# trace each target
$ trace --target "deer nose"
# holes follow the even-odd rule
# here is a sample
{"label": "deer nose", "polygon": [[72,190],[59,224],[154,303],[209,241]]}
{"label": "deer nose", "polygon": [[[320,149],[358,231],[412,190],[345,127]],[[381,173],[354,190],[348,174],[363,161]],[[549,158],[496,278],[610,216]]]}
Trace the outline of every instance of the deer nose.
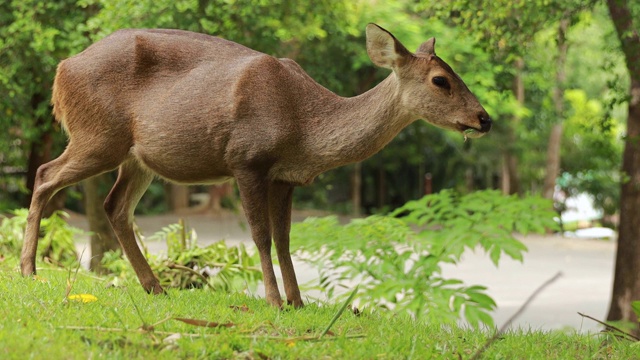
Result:
{"label": "deer nose", "polygon": [[478,118],[481,126],[480,131],[484,133],[489,131],[490,130],[492,125],[492,121],[490,117],[487,113],[483,112],[478,115]]}

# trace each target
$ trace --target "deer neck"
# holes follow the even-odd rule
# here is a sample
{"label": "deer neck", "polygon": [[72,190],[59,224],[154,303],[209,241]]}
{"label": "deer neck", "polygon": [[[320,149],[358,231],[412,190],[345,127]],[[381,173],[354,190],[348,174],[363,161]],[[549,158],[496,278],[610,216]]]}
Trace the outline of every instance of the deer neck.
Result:
{"label": "deer neck", "polygon": [[327,110],[315,115],[313,141],[314,155],[328,164],[327,168],[338,166],[363,160],[373,155],[379,151],[387,144],[405,127],[416,119],[401,109],[400,102],[399,86],[396,77],[393,73],[375,87],[365,93],[355,97],[347,98],[330,99],[329,104],[319,105],[314,108]]}

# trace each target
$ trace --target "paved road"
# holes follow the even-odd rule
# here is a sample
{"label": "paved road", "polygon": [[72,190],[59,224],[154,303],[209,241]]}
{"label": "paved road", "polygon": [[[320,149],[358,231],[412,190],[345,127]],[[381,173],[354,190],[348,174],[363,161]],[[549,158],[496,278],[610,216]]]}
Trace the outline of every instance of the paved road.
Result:
{"label": "paved road", "polygon": [[[521,239],[529,249],[523,263],[504,258],[497,269],[481,251],[466,253],[461,263],[455,266],[444,266],[445,277],[462,279],[467,285],[477,284],[487,286],[489,295],[496,300],[498,307],[494,315],[497,325],[502,325],[521,305],[536,288],[559,271],[563,273],[562,277],[543,292],[536,299],[515,322],[512,327],[550,330],[555,329],[572,328],[582,331],[597,331],[601,328],[594,322],[580,317],[576,312],[582,312],[602,320],[606,315],[611,290],[616,243],[597,240],[573,239],[556,236],[529,236]],[[182,215],[188,225],[196,229],[199,243],[203,245],[223,238],[230,244],[240,242],[251,243],[248,228],[242,216],[226,213],[217,215]],[[150,217],[138,217],[137,222],[143,233],[148,236],[166,225],[177,222],[179,217],[174,214]],[[301,283],[317,279],[315,271],[301,264],[296,264],[297,274]],[[70,222],[74,225],[86,229],[87,225],[84,217],[73,215]],[[161,252],[165,249],[164,244],[151,241],[148,245],[151,251]],[[304,218],[305,214],[296,214],[293,221],[299,221]],[[87,246],[84,240],[78,243],[79,250]],[[87,262],[89,255],[87,250],[83,260]]]}

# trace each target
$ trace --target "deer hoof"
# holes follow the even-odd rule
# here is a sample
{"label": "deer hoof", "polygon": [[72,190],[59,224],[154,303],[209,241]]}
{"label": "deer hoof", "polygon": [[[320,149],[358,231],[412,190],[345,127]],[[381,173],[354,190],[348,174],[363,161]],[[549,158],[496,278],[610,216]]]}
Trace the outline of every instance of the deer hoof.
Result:
{"label": "deer hoof", "polygon": [[26,277],[31,276],[36,274],[36,272],[35,265],[31,262],[22,262],[21,265],[21,272],[22,276]]}
{"label": "deer hoof", "polygon": [[300,299],[297,299],[293,300],[287,300],[287,304],[294,307],[294,308],[299,309],[304,307],[304,304],[302,300]]}
{"label": "deer hoof", "polygon": [[166,291],[162,288],[158,281],[156,279],[156,281],[148,285],[143,285],[144,288],[147,293],[155,295],[167,295]]}
{"label": "deer hoof", "polygon": [[281,298],[277,297],[273,298],[268,298],[266,299],[267,303],[275,307],[283,309],[283,302]]}

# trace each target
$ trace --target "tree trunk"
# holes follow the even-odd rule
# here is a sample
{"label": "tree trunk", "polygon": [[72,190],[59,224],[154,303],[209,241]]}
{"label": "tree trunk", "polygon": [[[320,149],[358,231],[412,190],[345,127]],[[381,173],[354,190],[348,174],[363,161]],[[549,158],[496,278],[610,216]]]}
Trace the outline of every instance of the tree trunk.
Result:
{"label": "tree trunk", "polygon": [[465,187],[467,192],[471,192],[474,191],[475,186],[474,185],[474,174],[473,169],[470,167],[465,170],[464,176],[465,182]]}
{"label": "tree trunk", "polygon": [[501,174],[500,187],[503,194],[510,194],[510,175],[509,170],[507,164],[508,161],[506,152],[505,152],[502,157],[501,168]]}
{"label": "tree trunk", "polygon": [[622,320],[637,323],[637,318],[631,307],[631,302],[640,300],[640,233],[640,178],[640,37],[639,30],[633,26],[630,4],[629,0],[607,0],[608,8],[622,46],[626,64],[631,78],[630,95],[628,107],[627,132],[623,157],[622,171],[624,175],[621,187],[620,218],[617,253],[611,302],[607,320],[612,321]]}
{"label": "tree trunk", "polygon": [[85,207],[87,219],[89,224],[89,229],[92,233],[90,242],[91,248],[90,270],[99,273],[105,273],[101,263],[105,252],[120,249],[120,245],[114,233],[106,215],[103,204],[105,197],[100,191],[101,185],[110,183],[109,173],[87,178],[83,183]]}
{"label": "tree trunk", "polygon": [[566,39],[566,34],[569,24],[569,19],[566,17],[560,20],[557,42],[558,46],[558,55],[556,61],[556,80],[553,92],[553,97],[555,108],[556,122],[552,127],[549,138],[547,154],[546,171],[543,189],[543,198],[552,199],[554,194],[556,179],[559,176],[560,168],[561,142],[562,138],[564,114],[564,87],[566,80],[565,66],[568,46]]}
{"label": "tree trunk", "polygon": [[233,195],[233,182],[229,181],[221,184],[217,184],[209,186],[209,194],[210,198],[209,200],[208,209],[214,212],[220,212],[222,209],[222,200]]}
{"label": "tree trunk", "polygon": [[[31,142],[28,159],[26,179],[26,185],[29,192],[24,204],[26,208],[30,205],[32,194],[34,189],[37,170],[40,166],[51,160],[51,153],[53,142],[53,138],[49,125],[52,119],[44,117],[38,117],[35,122],[35,126],[40,129],[49,129],[42,132],[37,140]],[[43,217],[49,217],[56,210],[62,209],[64,205],[64,197],[62,192],[49,201],[44,211]],[[45,100],[43,94],[34,94],[31,98],[31,105],[33,109],[37,109],[41,102]]]}
{"label": "tree trunk", "polygon": [[381,211],[384,207],[386,203],[386,196],[387,192],[386,183],[386,175],[384,170],[381,166],[377,171],[378,179],[378,211]]}
{"label": "tree trunk", "polygon": [[30,205],[31,198],[34,188],[37,169],[43,164],[47,162],[51,159],[51,148],[53,140],[51,134],[48,132],[44,132],[37,141],[31,143],[27,166],[26,185],[29,192],[28,198],[26,200],[26,205]]}
{"label": "tree trunk", "polygon": [[543,189],[543,197],[547,199],[552,199],[555,191],[555,183],[560,171],[561,142],[563,130],[563,123],[555,123],[552,127],[549,138],[547,153],[546,170]]}
{"label": "tree trunk", "polygon": [[189,206],[189,187],[184,185],[171,184],[171,207],[172,211],[177,212],[187,209]]}
{"label": "tree trunk", "polygon": [[361,210],[362,202],[361,198],[362,178],[362,162],[358,162],[354,164],[351,180],[351,193],[352,211],[352,215],[357,217],[361,215]]}
{"label": "tree trunk", "polygon": [[432,175],[431,173],[428,173],[424,175],[424,195],[431,195],[433,192],[433,183],[432,185],[433,180]]}
{"label": "tree trunk", "polygon": [[[515,153],[510,151],[505,154],[505,158],[506,170],[508,174],[507,177],[508,184],[506,194],[518,194],[521,192],[520,185],[520,179],[517,171],[518,167],[518,159]],[[509,138],[515,142],[515,134]]]}
{"label": "tree trunk", "polygon": [[[515,115],[514,117],[513,125],[507,127],[507,137],[508,147],[504,150],[503,157],[503,174],[502,189],[504,194],[516,194],[520,193],[520,179],[518,173],[518,160],[514,146],[517,142],[517,136],[514,129],[521,120]],[[516,75],[514,79],[513,88],[514,95],[520,104],[524,104],[525,98],[524,84],[523,82],[522,73],[524,66],[524,60],[520,57],[515,63],[516,71]]]}

